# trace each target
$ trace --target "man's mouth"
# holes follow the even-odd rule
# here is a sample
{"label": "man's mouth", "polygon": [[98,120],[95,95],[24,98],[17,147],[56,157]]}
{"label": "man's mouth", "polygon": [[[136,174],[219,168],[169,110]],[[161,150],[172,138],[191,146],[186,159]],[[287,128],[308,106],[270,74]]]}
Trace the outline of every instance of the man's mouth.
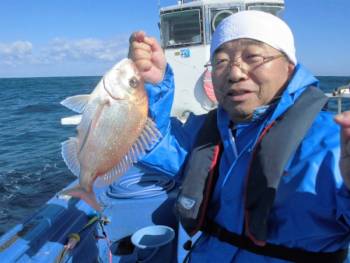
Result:
{"label": "man's mouth", "polygon": [[232,90],[227,92],[227,97],[234,101],[243,101],[249,98],[253,92],[246,90]]}

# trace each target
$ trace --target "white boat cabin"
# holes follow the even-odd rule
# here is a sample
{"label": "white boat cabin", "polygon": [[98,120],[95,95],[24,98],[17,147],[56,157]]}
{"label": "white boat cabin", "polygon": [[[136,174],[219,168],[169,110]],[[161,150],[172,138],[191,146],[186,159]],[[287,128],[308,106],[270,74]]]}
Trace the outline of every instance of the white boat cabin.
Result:
{"label": "white boat cabin", "polygon": [[172,67],[175,75],[175,97],[172,112],[172,116],[177,116],[180,120],[185,120],[190,112],[197,114],[201,114],[216,107],[216,100],[212,90],[210,68],[204,66],[211,60],[209,55],[211,36],[216,27],[222,19],[236,12],[244,10],[258,10],[265,11],[280,16],[284,8],[284,0],[266,0],[262,1],[252,0],[181,0],[176,5],[160,8],[160,20],[161,42],[163,48],[168,62]]}

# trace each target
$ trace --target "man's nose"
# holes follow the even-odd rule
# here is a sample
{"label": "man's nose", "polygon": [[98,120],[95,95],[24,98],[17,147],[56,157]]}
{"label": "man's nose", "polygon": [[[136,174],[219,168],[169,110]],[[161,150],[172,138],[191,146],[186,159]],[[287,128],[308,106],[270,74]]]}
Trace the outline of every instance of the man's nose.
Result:
{"label": "man's nose", "polygon": [[247,71],[242,66],[241,62],[237,61],[233,62],[231,62],[230,66],[229,75],[228,75],[230,83],[231,82],[236,82],[247,79],[248,77]]}

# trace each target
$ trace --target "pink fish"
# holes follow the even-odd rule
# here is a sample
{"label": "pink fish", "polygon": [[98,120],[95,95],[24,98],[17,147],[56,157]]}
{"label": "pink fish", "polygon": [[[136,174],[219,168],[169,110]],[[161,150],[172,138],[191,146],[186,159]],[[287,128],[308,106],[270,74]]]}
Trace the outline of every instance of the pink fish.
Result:
{"label": "pink fish", "polygon": [[[93,185],[96,180],[96,185],[108,185],[124,173],[136,162],[160,139],[161,135],[154,123],[148,116],[148,98],[144,87],[144,83],[134,63],[128,59],[123,59],[105,74],[92,93],[88,95],[79,95],[67,98],[60,103],[72,110],[82,114],[80,122],[77,128],[77,136],[62,143],[62,156],[69,169],[79,178],[79,184],[71,189],[65,190],[59,194],[74,196],[82,199],[99,212],[102,209],[93,191]],[[71,120],[75,121],[81,117],[73,116]]]}

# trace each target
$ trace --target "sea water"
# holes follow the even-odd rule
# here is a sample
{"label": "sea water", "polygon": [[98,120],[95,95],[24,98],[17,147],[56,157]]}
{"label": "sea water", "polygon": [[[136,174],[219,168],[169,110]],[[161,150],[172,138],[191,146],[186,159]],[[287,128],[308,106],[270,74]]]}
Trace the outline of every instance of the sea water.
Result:
{"label": "sea water", "polygon": [[[61,156],[61,143],[71,136],[75,136],[75,126],[64,126],[60,125],[60,118],[75,114],[58,103],[68,96],[91,93],[101,77],[58,77],[56,78],[38,78],[0,79],[0,202],[0,235],[16,224],[21,222],[37,210],[58,191],[75,179],[64,163]],[[322,90],[330,92],[336,88],[350,82],[350,77],[319,77]],[[335,112],[337,106],[336,101],[331,101],[329,109]],[[350,109],[350,103],[345,100],[343,104],[343,110]]]}
{"label": "sea water", "polygon": [[0,79],[0,205],[0,235],[12,226],[18,223],[38,209],[59,190],[75,179],[74,175],[68,170],[61,157],[61,143],[71,136],[75,136],[75,126],[61,126],[60,118],[76,114],[59,104],[64,98],[74,95],[90,93],[100,79],[99,77],[70,77],[68,78],[33,78],[11,79]]}

